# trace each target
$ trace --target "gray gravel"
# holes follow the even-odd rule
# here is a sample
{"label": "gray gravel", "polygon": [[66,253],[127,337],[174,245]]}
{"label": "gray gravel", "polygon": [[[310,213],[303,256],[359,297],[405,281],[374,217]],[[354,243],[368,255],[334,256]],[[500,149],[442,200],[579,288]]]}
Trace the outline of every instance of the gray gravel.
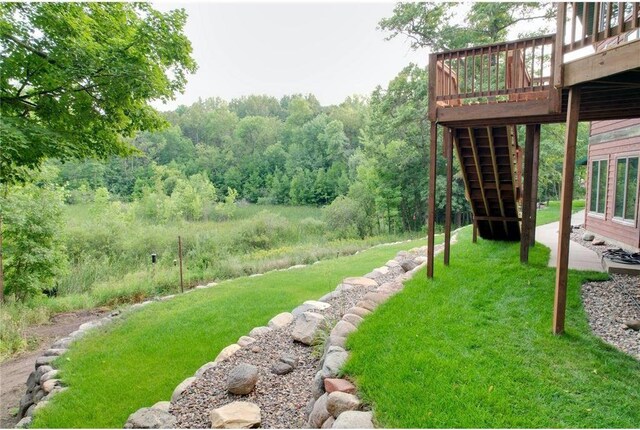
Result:
{"label": "gray gravel", "polygon": [[[640,332],[625,328],[623,324],[627,321],[640,319],[640,276],[612,274],[611,280],[604,282],[592,282],[584,284],[581,291],[583,303],[588,316],[590,325],[594,333],[606,342],[640,360]],[[596,252],[601,256],[606,249],[617,248],[617,246],[595,245],[591,242],[582,240],[582,236],[584,232],[583,228],[573,229],[571,236],[572,240]]]}
{"label": "gray gravel", "polygon": [[[176,402],[171,405],[170,412],[177,417],[177,428],[210,428],[209,411],[233,401],[243,400],[256,403],[262,410],[262,428],[305,428],[309,403],[313,400],[312,391],[312,382],[319,367],[322,346],[310,347],[293,341],[290,334],[293,324],[285,328],[274,330],[260,337],[253,343],[236,352],[231,358],[208,370],[189,387]],[[256,389],[245,397],[228,393],[225,389],[228,372],[240,363],[247,363],[257,366],[259,377]],[[332,327],[349,308],[353,306],[367,293],[378,287],[358,287],[341,293],[327,301],[332,306],[325,310],[313,311],[325,315]],[[285,375],[274,375],[270,369],[284,352],[298,357],[298,364],[293,371]],[[400,268],[392,268],[387,275],[380,276],[376,281],[380,284],[396,279],[405,272]],[[260,352],[251,352],[258,347]]]}

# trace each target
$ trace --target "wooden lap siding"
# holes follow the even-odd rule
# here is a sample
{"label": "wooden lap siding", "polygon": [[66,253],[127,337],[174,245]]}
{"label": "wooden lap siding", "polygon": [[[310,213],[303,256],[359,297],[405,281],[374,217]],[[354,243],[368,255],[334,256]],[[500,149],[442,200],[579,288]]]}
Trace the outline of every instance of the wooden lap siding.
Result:
{"label": "wooden lap siding", "polygon": [[[636,220],[632,223],[614,219],[616,174],[617,168],[617,159],[630,156],[640,156],[640,119],[627,119],[611,121],[599,121],[591,123],[590,141],[588,152],[587,200],[586,205],[587,214],[586,219],[586,229],[605,238],[609,238],[636,248],[640,248],[640,230],[638,205],[640,201],[640,197],[636,197]],[[607,180],[606,207],[604,216],[590,213],[592,162],[599,160],[607,160]]]}

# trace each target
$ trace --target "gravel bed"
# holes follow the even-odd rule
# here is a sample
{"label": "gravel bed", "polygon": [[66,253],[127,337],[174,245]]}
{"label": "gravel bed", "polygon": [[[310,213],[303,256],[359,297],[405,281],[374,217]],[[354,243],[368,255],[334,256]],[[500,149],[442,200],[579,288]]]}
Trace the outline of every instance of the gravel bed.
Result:
{"label": "gravel bed", "polygon": [[[589,323],[594,333],[606,342],[640,360],[640,332],[625,328],[624,323],[633,320],[640,320],[640,276],[611,274],[611,280],[603,282],[590,282],[583,285],[581,290],[582,300],[589,319]],[[596,252],[600,257],[606,249],[618,248],[617,246],[595,245],[591,242],[582,240],[582,236],[585,231],[581,228],[572,230],[571,239],[576,242]]]}
{"label": "gravel bed", "polygon": [[[179,399],[171,404],[170,411],[177,419],[177,428],[210,428],[210,411],[234,401],[247,401],[255,403],[260,407],[262,415],[261,428],[303,428],[307,427],[308,406],[313,399],[311,386],[314,376],[319,369],[322,347],[310,347],[294,341],[291,336],[292,324],[287,327],[275,330],[257,338],[255,342],[243,348],[215,367],[208,370],[184,391]],[[248,363],[258,367],[259,378],[255,390],[246,396],[233,395],[227,392],[226,387],[227,376],[234,367],[242,363]],[[327,301],[332,306],[325,310],[313,311],[324,315],[332,327],[350,307],[354,306],[366,293],[378,287],[359,287],[344,291]],[[298,365],[291,373],[284,375],[276,375],[271,372],[271,367],[283,353],[294,354],[298,359]],[[379,284],[395,280],[405,272],[401,268],[391,268],[387,274],[376,279]]]}

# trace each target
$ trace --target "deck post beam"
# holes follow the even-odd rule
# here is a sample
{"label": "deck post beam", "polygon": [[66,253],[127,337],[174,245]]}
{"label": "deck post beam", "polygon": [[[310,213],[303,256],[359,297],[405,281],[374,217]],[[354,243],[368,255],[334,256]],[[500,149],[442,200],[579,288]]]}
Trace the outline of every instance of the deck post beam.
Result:
{"label": "deck post beam", "polygon": [[452,130],[449,128],[445,128],[444,133],[444,144],[446,163],[447,161],[446,170],[446,191],[445,214],[444,262],[445,266],[448,266],[450,261],[451,231],[452,203],[452,192],[453,170],[453,145]]}
{"label": "deck post beam", "polygon": [[580,87],[570,87],[566,124],[565,149],[563,168],[558,246],[553,319],[553,333],[557,335],[564,333],[566,305],[566,298],[571,222],[574,177],[575,169],[576,145],[581,94]]}
{"label": "deck post beam", "polygon": [[428,236],[427,253],[427,278],[431,279],[434,275],[434,251],[436,204],[435,205],[436,185],[437,151],[437,123],[432,120],[430,127],[430,154],[429,185],[428,208],[428,219],[427,232]]}
{"label": "deck post beam", "polygon": [[538,191],[539,169],[540,141],[541,127],[542,125],[538,124],[534,126],[534,131],[533,142],[534,146],[533,150],[532,169],[531,201],[531,214],[529,242],[529,246],[535,246],[536,237],[535,236],[537,217],[537,199]]}
{"label": "deck post beam", "polygon": [[531,125],[526,125],[526,136],[524,152],[523,192],[522,199],[522,218],[521,231],[520,254],[520,259],[521,263],[528,263],[530,240],[531,225],[532,187],[532,174],[534,146],[535,126]]}
{"label": "deck post beam", "polygon": [[474,216],[473,218],[472,225],[472,243],[477,243],[478,230],[477,225],[477,221]]}

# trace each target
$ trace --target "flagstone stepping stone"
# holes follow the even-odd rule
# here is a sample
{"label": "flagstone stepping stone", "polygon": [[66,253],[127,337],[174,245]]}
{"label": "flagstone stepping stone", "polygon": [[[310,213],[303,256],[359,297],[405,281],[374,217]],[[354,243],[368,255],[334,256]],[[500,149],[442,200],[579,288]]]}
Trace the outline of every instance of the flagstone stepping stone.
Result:
{"label": "flagstone stepping stone", "polygon": [[211,428],[254,428],[259,426],[261,422],[261,412],[259,406],[251,402],[237,401],[212,410],[210,414]]}

